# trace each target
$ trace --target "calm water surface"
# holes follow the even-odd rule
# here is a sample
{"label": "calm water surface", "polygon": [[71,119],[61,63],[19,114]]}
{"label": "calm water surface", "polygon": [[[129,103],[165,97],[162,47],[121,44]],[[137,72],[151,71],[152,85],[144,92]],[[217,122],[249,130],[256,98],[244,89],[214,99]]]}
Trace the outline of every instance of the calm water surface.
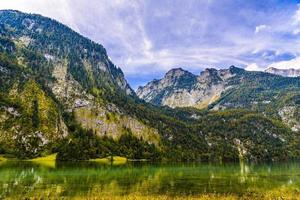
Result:
{"label": "calm water surface", "polygon": [[244,193],[255,192],[275,191],[283,188],[288,189],[300,188],[300,163],[262,164],[257,165],[251,164],[225,164],[221,165],[209,164],[161,164],[137,163],[118,166],[104,165],[90,162],[50,164],[46,163],[20,162],[7,161],[5,162],[0,162],[0,199],[5,198],[10,198],[15,199],[27,197],[66,197],[71,198],[75,197],[96,196],[124,196],[135,193],[139,193],[150,196],[157,195],[166,195],[172,197],[182,197],[191,195],[214,194],[228,194],[243,195]]}

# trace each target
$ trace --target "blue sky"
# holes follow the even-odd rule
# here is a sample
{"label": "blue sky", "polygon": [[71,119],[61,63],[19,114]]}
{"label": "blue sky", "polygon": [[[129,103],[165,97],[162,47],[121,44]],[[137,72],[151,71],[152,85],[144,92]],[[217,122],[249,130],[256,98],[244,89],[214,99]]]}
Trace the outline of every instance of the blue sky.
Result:
{"label": "blue sky", "polygon": [[104,45],[112,61],[123,70],[127,79],[132,87],[136,89],[138,85],[142,85],[153,79],[162,77],[167,70],[176,67],[181,67],[197,74],[206,67],[225,68],[231,65],[243,67],[249,70],[263,70],[268,67],[272,66],[280,68],[300,68],[300,1],[290,0],[178,0],[55,0],[0,0],[0,9],[15,9],[26,12],[37,13],[56,19],[95,41]]}

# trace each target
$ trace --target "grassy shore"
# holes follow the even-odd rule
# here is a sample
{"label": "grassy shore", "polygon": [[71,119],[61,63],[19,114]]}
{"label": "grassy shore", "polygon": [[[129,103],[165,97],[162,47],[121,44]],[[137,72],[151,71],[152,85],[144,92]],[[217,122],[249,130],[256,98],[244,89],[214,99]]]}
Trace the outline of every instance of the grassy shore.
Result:
{"label": "grassy shore", "polygon": [[111,164],[111,163],[115,165],[117,165],[126,164],[128,160],[126,159],[128,158],[117,156],[113,156],[112,158],[110,157],[103,158],[91,159],[89,161],[101,163],[106,164]]}
{"label": "grassy shore", "polygon": [[[129,161],[126,157],[116,156],[111,157],[109,156],[110,157],[91,159],[86,161],[95,162],[106,164],[110,164],[113,163],[114,165],[118,165],[125,164]],[[31,159],[21,160],[19,161],[25,161],[38,163],[45,164],[49,164],[49,166],[55,166],[56,159],[57,157],[57,153],[56,153],[46,156],[39,157]],[[0,161],[13,160],[20,160],[16,158],[11,158],[9,159],[4,155],[0,155]],[[134,161],[136,160],[131,160]],[[138,160],[141,161],[143,160]]]}
{"label": "grassy shore", "polygon": [[57,153],[53,154],[43,157],[39,157],[32,159],[28,160],[30,161],[34,161],[38,162],[43,161],[56,161],[56,158],[57,154],[55,154]]}
{"label": "grassy shore", "polygon": [[0,155],[0,163],[2,161],[6,161],[7,159],[3,156],[5,155]]}
{"label": "grassy shore", "polygon": [[47,167],[54,168],[55,168],[56,162],[56,158],[57,154],[55,154],[57,153],[53,154],[43,157],[38,157],[33,159],[25,160],[28,161],[33,162]]}

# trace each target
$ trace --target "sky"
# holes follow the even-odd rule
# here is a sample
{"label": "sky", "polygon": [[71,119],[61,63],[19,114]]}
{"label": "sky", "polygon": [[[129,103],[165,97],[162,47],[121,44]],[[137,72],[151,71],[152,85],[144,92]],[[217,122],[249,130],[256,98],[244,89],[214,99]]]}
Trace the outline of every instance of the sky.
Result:
{"label": "sky", "polygon": [[35,13],[53,18],[69,26],[77,32],[103,45],[106,49],[111,60],[122,69],[131,86],[135,89],[140,85],[144,85],[149,81],[160,78],[170,69],[180,67],[197,74],[206,68],[227,68],[232,65],[245,68],[249,70],[263,70],[268,67],[287,68],[295,68],[300,69],[300,0],[183,0],[73,0],[0,0],[0,9],[13,9],[31,13]]}

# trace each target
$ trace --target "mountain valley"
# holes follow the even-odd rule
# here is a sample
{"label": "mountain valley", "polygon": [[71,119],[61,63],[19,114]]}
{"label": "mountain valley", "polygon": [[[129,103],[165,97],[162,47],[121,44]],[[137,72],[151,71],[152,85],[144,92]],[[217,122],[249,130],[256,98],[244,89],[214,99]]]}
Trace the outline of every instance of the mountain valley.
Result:
{"label": "mountain valley", "polygon": [[285,77],[263,72],[249,72],[233,66],[227,69],[207,69],[198,76],[179,68],[169,71],[163,79],[152,82],[134,92],[125,79],[122,70],[113,64],[109,58],[104,47],[82,36],[59,22],[39,15],[29,14],[11,10],[1,10],[0,15],[0,154],[6,154],[22,159],[27,159],[57,153],[57,160],[86,160],[116,155],[132,159],[179,161],[270,161],[294,159],[299,158],[300,152],[299,118],[300,78]]}

